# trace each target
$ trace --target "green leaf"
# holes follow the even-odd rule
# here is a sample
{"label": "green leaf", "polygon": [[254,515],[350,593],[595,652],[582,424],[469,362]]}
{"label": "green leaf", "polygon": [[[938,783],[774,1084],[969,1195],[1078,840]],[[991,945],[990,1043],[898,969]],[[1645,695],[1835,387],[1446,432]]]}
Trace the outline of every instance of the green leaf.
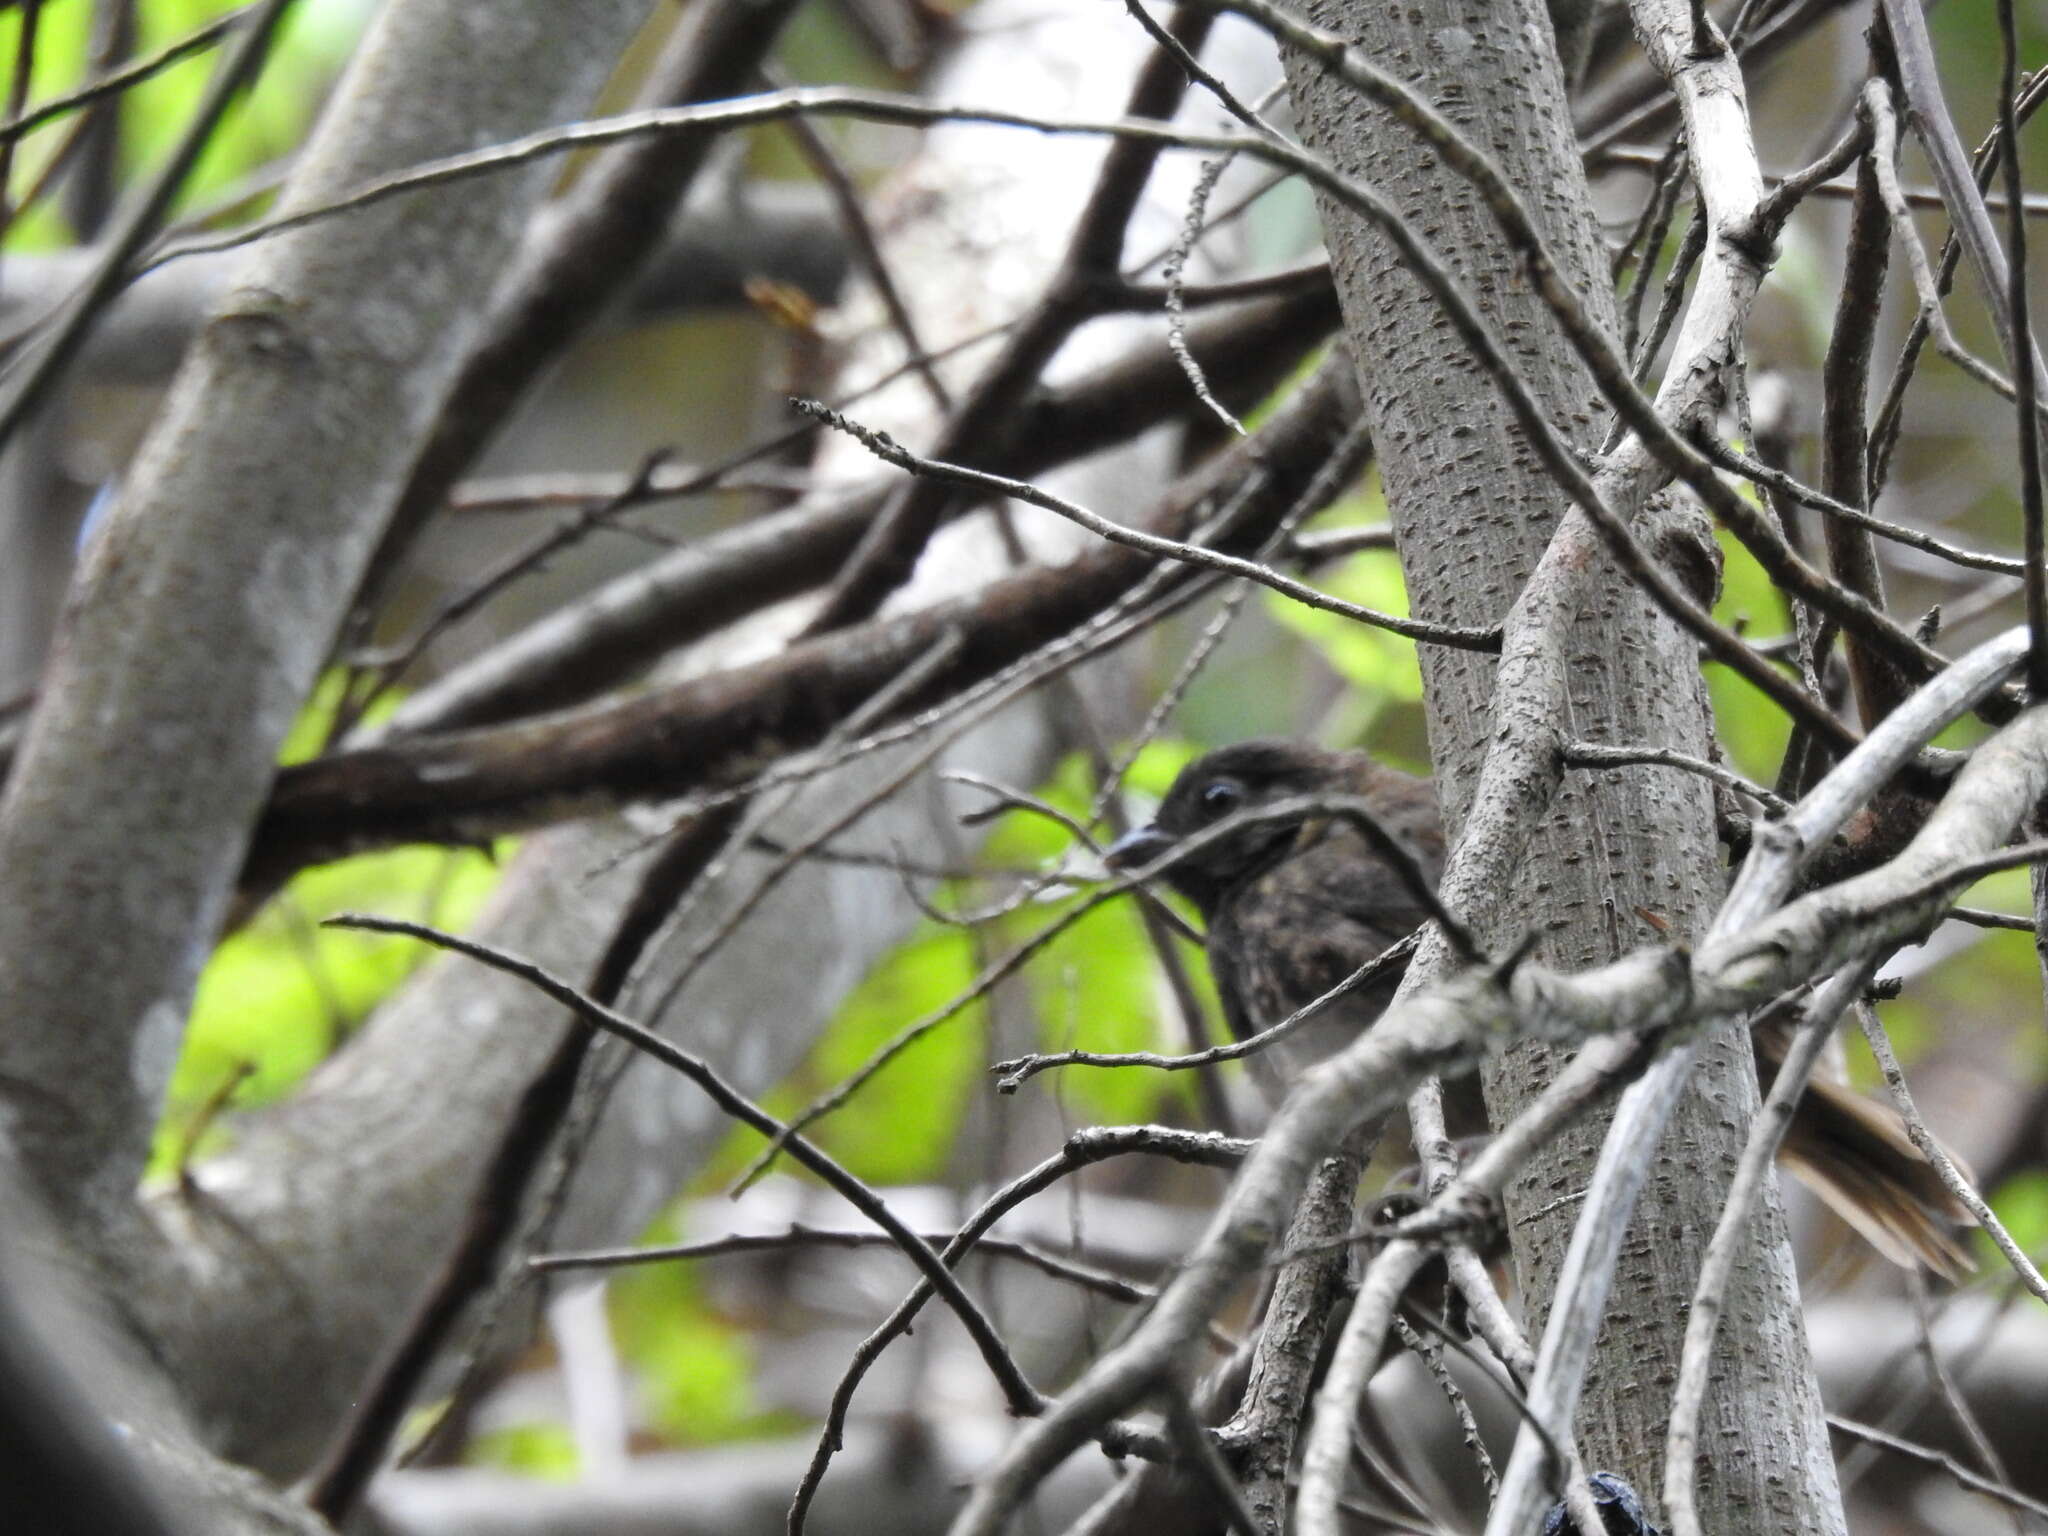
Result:
{"label": "green leaf", "polygon": [[[253,172],[283,160],[300,146],[343,63],[356,45],[372,10],[366,0],[298,0],[277,30],[268,62],[253,88],[232,104],[188,175],[176,213],[203,206]],[[157,172],[186,132],[224,48],[232,46],[232,34],[209,49],[180,60],[120,94],[121,148],[120,180],[124,189]],[[86,81],[94,7],[89,0],[51,0],[43,7],[32,74],[31,106],[76,89]],[[238,8],[245,0],[156,0],[137,8],[136,58],[154,53],[212,20]],[[23,140],[15,169],[16,191],[28,185],[67,138],[78,117],[73,113],[56,119]],[[8,230],[8,249],[46,248],[67,243],[73,238],[55,204],[47,201]],[[0,59],[12,59],[19,46],[19,6],[0,12]]]}
{"label": "green leaf", "polygon": [[251,922],[220,944],[201,975],[151,1164],[154,1174],[170,1171],[195,1112],[246,1069],[232,1102],[245,1107],[275,1100],[295,1087],[374,1006],[434,952],[416,940],[319,927],[320,919],[345,910],[362,910],[418,917],[439,927],[460,929],[472,919],[500,875],[493,857],[477,851],[411,846],[354,858],[302,872]]}
{"label": "green leaf", "polygon": [[[655,1430],[673,1443],[692,1446],[792,1429],[788,1416],[762,1411],[754,1395],[754,1348],[748,1333],[719,1315],[706,1301],[695,1261],[672,1261],[640,1265],[616,1272],[607,1288],[607,1310],[620,1354],[636,1371],[648,1420]],[[652,1225],[644,1240],[651,1245],[681,1241],[680,1228],[666,1216]]]}
{"label": "green leaf", "polygon": [[[1990,1199],[1991,1207],[2022,1251],[2037,1255],[2048,1247],[2048,1172],[2034,1169],[2017,1173],[2003,1182]],[[1987,1231],[1978,1230],[1975,1235],[1978,1263],[1994,1274],[2004,1266],[2005,1260]]]}
{"label": "green leaf", "polygon": [[499,1468],[550,1481],[573,1482],[581,1473],[580,1457],[569,1426],[557,1421],[537,1421],[496,1427],[476,1435],[468,1445],[465,1458],[469,1464]]}
{"label": "green leaf", "polygon": [[[982,1005],[978,1002],[925,1034],[862,1086],[852,1102],[814,1127],[815,1139],[862,1178],[882,1185],[934,1179],[942,1172],[960,1120],[969,1103],[988,1094]],[[845,1000],[792,1091],[776,1097],[789,1111],[852,1074],[905,1025],[935,1011],[966,989],[976,971],[970,939],[964,930],[929,922],[883,960]],[[759,1141],[749,1135],[749,1157]]]}
{"label": "green leaf", "polygon": [[[1421,674],[1414,642],[1377,627],[1304,605],[1273,592],[1262,597],[1268,611],[1279,624],[1303,638],[1350,685],[1341,719],[1329,722],[1322,734],[1329,740],[1355,741],[1365,737],[1382,711],[1391,705],[1416,705],[1422,698]],[[1396,553],[1373,549],[1353,555],[1317,579],[1316,585],[1337,597],[1399,617],[1410,614],[1404,576]],[[1351,498],[1318,521],[1320,526],[1374,525],[1385,521],[1384,501],[1375,487],[1367,496]]]}
{"label": "green leaf", "polygon": [[[1163,981],[1135,901],[1126,898],[1101,905],[1079,918],[1029,969],[1029,980],[1042,1028],[1042,1050],[1082,1049],[1102,1053],[1181,1050],[1185,1042],[1165,1038],[1158,1002]],[[1059,1094],[1078,1119],[1091,1123],[1134,1123],[1158,1118],[1166,1097],[1191,1093],[1193,1080],[1185,1073],[1165,1073],[1146,1067],[1101,1068],[1072,1066],[1039,1077],[1037,1086]],[[1033,913],[1033,927],[1051,919],[1050,911]],[[1206,969],[1198,958],[1189,969],[1200,974]]]}
{"label": "green leaf", "polygon": [[[1790,733],[1790,722],[1779,707],[1740,676],[1716,663],[1703,668],[1714,709],[1717,732],[1733,767],[1753,779],[1768,784],[1775,779]],[[1724,530],[1716,534],[1723,558],[1723,590],[1714,615],[1724,625],[1739,626],[1750,640],[1783,634],[1787,629],[1782,598],[1760,566],[1738,540]]]}
{"label": "green leaf", "polygon": [[1149,796],[1156,801],[1163,798],[1181,771],[1200,754],[1201,749],[1194,743],[1183,738],[1160,736],[1147,743],[1133,760],[1124,780],[1125,787]]}

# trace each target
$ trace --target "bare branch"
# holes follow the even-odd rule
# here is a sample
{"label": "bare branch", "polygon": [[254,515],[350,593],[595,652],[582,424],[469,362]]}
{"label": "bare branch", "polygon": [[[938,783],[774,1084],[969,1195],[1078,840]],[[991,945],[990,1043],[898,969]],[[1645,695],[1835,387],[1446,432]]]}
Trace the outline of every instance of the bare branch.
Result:
{"label": "bare branch", "polygon": [[1002,1388],[1014,1412],[1035,1413],[1043,1400],[1018,1369],[990,1322],[960,1286],[938,1254],[891,1211],[883,1199],[816,1146],[797,1135],[733,1088],[711,1066],[530,962],[424,924],[364,914],[341,914],[328,920],[329,926],[407,935],[469,957],[524,980],[570,1010],[589,1027],[621,1039],[696,1083],[724,1113],[766,1136],[776,1138],[796,1161],[830,1185],[863,1215],[892,1236],[961,1319]]}

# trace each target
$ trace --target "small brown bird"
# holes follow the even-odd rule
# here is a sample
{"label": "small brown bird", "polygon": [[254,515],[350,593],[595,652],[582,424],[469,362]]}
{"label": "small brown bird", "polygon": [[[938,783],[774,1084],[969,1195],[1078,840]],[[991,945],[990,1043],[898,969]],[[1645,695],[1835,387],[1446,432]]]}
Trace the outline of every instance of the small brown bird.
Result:
{"label": "small brown bird", "polygon": [[[1388,855],[1352,820],[1305,811],[1296,816],[1254,821],[1194,851],[1164,872],[1166,881],[1195,905],[1207,926],[1206,950],[1230,1028],[1241,1039],[1271,1027],[1342,981],[1426,920],[1425,904]],[[1815,1079],[1801,1100],[1779,1158],[1888,1259],[1954,1278],[1974,1266],[1952,1230],[1969,1219],[1891,1111],[1837,1084]],[[1363,752],[1327,750],[1286,740],[1253,740],[1210,752],[1181,771],[1152,822],[1125,835],[1107,853],[1111,867],[1127,870],[1151,863],[1182,842],[1232,816],[1304,798],[1356,795],[1369,802],[1432,888],[1441,873],[1445,845],[1431,783],[1380,765]],[[1310,1023],[1247,1061],[1263,1091],[1276,1104],[1294,1077],[1372,1025],[1391,998],[1399,976],[1389,976],[1330,1005]],[[1783,1057],[1790,1033],[1781,1022],[1755,1031],[1760,1076],[1768,1085]]]}

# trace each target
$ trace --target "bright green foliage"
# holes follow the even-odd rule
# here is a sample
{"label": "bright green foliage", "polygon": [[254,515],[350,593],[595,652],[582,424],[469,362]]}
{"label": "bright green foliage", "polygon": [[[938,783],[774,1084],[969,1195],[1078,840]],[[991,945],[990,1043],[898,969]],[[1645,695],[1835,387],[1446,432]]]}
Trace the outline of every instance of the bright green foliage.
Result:
{"label": "bright green foliage", "polygon": [[[886,1185],[942,1178],[964,1116],[1003,1113],[987,1071],[994,1054],[987,1036],[987,1004],[977,999],[912,1043],[862,1087],[853,1101],[812,1128],[812,1137],[861,1177]],[[857,1071],[905,1026],[935,1013],[963,993],[983,968],[1074,907],[1082,896],[1068,888],[1060,887],[984,928],[984,951],[964,929],[927,921],[879,963],[844,1002],[803,1069],[765,1100],[773,1111],[786,1116]],[[1006,985],[1022,986],[1043,1026],[1042,1045],[1112,1051],[1162,1048],[1155,963],[1133,902],[1115,900],[1081,917]],[[1188,1090],[1186,1081],[1146,1070],[1065,1070],[1058,1085],[1078,1120],[1124,1122],[1153,1118],[1165,1097]],[[1070,833],[1034,812],[1012,811],[993,825],[982,856],[986,866],[1007,870],[1043,869],[1073,853]],[[1140,756],[1127,781],[1142,795],[1159,796],[1196,749],[1184,741],[1153,742]],[[1078,817],[1086,814],[1093,788],[1085,762],[1078,755],[1064,762],[1038,794]],[[736,1131],[706,1173],[703,1187],[722,1187],[756,1153],[760,1138]],[[946,886],[930,894],[942,908],[989,901],[990,892]],[[1200,958],[1191,956],[1191,970],[1206,983]]]}
{"label": "bright green foliage", "polygon": [[[1316,735],[1330,745],[1352,746],[1371,741],[1375,726],[1389,706],[1418,706],[1422,697],[1422,681],[1415,644],[1407,638],[1269,593],[1261,594],[1266,613],[1286,631],[1304,641],[1348,685],[1334,713],[1320,723]],[[1397,556],[1387,549],[1361,552],[1313,576],[1314,584],[1339,598],[1402,618],[1411,613],[1405,581]],[[1318,530],[1385,526],[1388,516],[1383,491],[1375,472],[1361,491],[1334,504],[1314,521]]]}
{"label": "bright green foliage", "polygon": [[[358,911],[404,916],[459,931],[471,920],[498,879],[498,862],[514,844],[505,839],[491,853],[421,846],[365,855],[304,871],[247,924],[222,942],[202,972],[152,1159],[152,1173],[170,1172],[188,1139],[194,1117],[232,1083],[231,1104],[244,1107],[272,1101],[288,1092],[409,973],[432,956],[416,940],[320,927],[321,920],[339,912]],[[339,672],[323,677],[280,749],[281,762],[301,761],[315,754],[328,737],[343,684]],[[396,707],[392,696],[373,716]]]}
{"label": "bright green foliage", "polygon": [[410,916],[458,931],[471,919],[498,878],[494,861],[482,852],[413,847],[347,860],[302,873],[246,927],[223,942],[201,975],[153,1164],[160,1173],[175,1159],[190,1115],[239,1073],[249,1070],[232,1101],[244,1106],[268,1102],[288,1092],[402,979],[431,955],[413,939],[319,928],[319,920],[336,912],[355,910]]}
{"label": "bright green foliage", "polygon": [[[1401,636],[1271,594],[1266,599],[1269,611],[1283,626],[1304,638],[1350,686],[1338,718],[1325,723],[1321,734],[1332,743],[1352,744],[1367,737],[1382,710],[1392,703],[1418,703],[1422,696],[1421,676],[1414,643]],[[1391,551],[1361,551],[1318,578],[1317,584],[1337,597],[1398,616],[1409,614],[1407,595],[1397,556]]]}
{"label": "bright green foliage", "polygon": [[[347,684],[347,675],[339,669],[331,669],[322,674],[279,748],[278,760],[283,766],[306,761],[320,754],[327,746]],[[363,723],[377,723],[393,713],[404,694],[394,689],[378,698],[363,715]]]}
{"label": "bright green foliage", "polygon": [[[1134,900],[1117,899],[1093,907],[1036,957],[1026,975],[1041,1028],[1041,1048],[1117,1052],[1184,1049],[1186,1042],[1165,1038],[1159,1009],[1160,985],[1152,949]],[[1090,1123],[1130,1123],[1157,1118],[1167,1097],[1192,1088],[1185,1074],[1162,1074],[1151,1069],[1067,1067],[1038,1082],[1038,1088],[1059,1093],[1077,1119]],[[1029,812],[1011,812],[993,828],[984,857],[997,867],[1034,867],[1071,852],[1071,835],[1047,819]],[[1159,739],[1142,751],[1125,782],[1145,795],[1161,796],[1181,767],[1197,753],[1192,743]],[[1079,818],[1086,816],[1096,787],[1085,758],[1074,754],[1060,764],[1051,781],[1037,791],[1043,799]],[[1060,893],[1056,898],[1033,903],[994,926],[1005,951],[1080,904],[1086,893]],[[1205,969],[1197,957],[1189,968],[1199,974]]]}
{"label": "bright green foliage", "polygon": [[558,1422],[538,1421],[497,1427],[479,1434],[466,1446],[466,1459],[473,1464],[497,1467],[550,1481],[573,1482],[581,1471],[580,1458],[568,1425]]}
{"label": "bright green foliage", "polygon": [[[269,61],[254,89],[235,105],[196,163],[175,212],[203,207],[247,175],[284,158],[298,147],[371,11],[365,0],[298,0],[280,29]],[[125,186],[155,171],[177,142],[212,77],[218,46],[179,61],[123,93],[120,175]],[[29,107],[74,90],[86,80],[93,7],[91,0],[47,0],[37,34]],[[242,0],[139,0],[135,58],[145,57],[242,4]],[[46,198],[9,232],[9,248],[44,248],[72,243],[56,203]],[[13,194],[19,196],[62,142],[75,118],[66,115],[25,139],[15,167]],[[19,7],[0,14],[0,60],[14,58],[19,44]]]}
{"label": "bright green foliage", "polygon": [[[717,1315],[706,1302],[694,1262],[665,1262],[638,1266],[615,1273],[607,1289],[607,1304],[617,1346],[639,1374],[643,1407],[649,1427],[676,1444],[701,1444],[759,1435],[793,1427],[758,1407],[753,1396],[753,1348],[746,1331]],[[674,1225],[664,1220],[647,1234],[649,1244],[680,1240]]]}
{"label": "bright green foliage", "polygon": [[[2009,1037],[2022,1052],[2022,1043],[2039,1037],[2039,972],[2028,934],[2010,931],[1985,932],[1966,950],[1914,979],[1901,996],[1880,1005],[1880,1014],[1902,1064],[1909,1068],[1921,1057],[1938,1051],[1944,1040],[1992,1032]],[[1883,1089],[1874,1067],[1860,1050],[1850,1052],[1860,1079],[1882,1096]],[[1968,895],[1970,903],[2014,909],[2010,900],[1996,899],[1987,882]],[[2031,1075],[2023,1063],[2015,1060],[2014,1070]],[[2026,876],[2018,876],[2023,891]]]}
{"label": "bright green foliage", "polygon": [[[1990,1195],[1989,1202],[2000,1220],[2021,1250],[2037,1258],[2048,1250],[2048,1172],[2034,1169],[2015,1174]],[[2004,1272],[2006,1261],[1988,1233],[1981,1230],[1975,1233],[1976,1257],[1980,1266],[1993,1275]]]}
{"label": "bright green foliage", "polygon": [[[1186,1050],[1186,1042],[1166,1035],[1160,1017],[1161,984],[1154,955],[1134,902],[1123,900],[1101,905],[1077,921],[1030,973],[1031,992],[1041,1024],[1044,1049],[1080,1048],[1101,1052]],[[1059,1069],[1036,1082],[1041,1091],[1056,1091],[1078,1122],[1092,1124],[1138,1123],[1160,1118],[1164,1098],[1192,1087],[1188,1074],[1163,1074],[1147,1067],[1095,1068],[1078,1066]],[[1202,975],[1206,968],[1198,954],[1183,950],[1191,974]],[[1051,913],[1034,913],[1032,922],[1044,923]]]}
{"label": "bright green foliage", "polygon": [[1146,744],[1132,761],[1123,781],[1126,790],[1155,801],[1163,798],[1180,772],[1199,755],[1199,748],[1192,742],[1176,737],[1158,737]]}
{"label": "bright green foliage", "polygon": [[[934,1179],[942,1173],[955,1133],[969,1103],[988,1092],[982,1077],[986,1061],[981,1005],[974,1004],[912,1044],[861,1088],[856,1100],[815,1127],[814,1137],[858,1175],[883,1185]],[[937,1010],[967,988],[977,969],[966,931],[926,922],[908,942],[891,952],[847,998],[806,1068],[798,1104],[852,1074],[904,1026]]]}
{"label": "bright green foliage", "polygon": [[[1783,712],[1743,679],[1717,663],[1704,668],[1721,744],[1732,768],[1766,785],[1775,779],[1791,729]],[[1753,641],[1785,633],[1788,627],[1783,601],[1766,574],[1738,540],[1724,530],[1717,535],[1724,563],[1722,594],[1713,614],[1723,625],[1740,628],[1745,637]]]}

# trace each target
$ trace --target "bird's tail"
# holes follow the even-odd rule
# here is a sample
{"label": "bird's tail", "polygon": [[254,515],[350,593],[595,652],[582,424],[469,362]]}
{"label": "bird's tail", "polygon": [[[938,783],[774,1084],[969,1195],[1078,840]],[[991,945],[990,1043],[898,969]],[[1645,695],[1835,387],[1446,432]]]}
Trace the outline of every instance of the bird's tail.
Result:
{"label": "bird's tail", "polygon": [[[1816,1078],[1809,1083],[1778,1159],[1885,1257],[1906,1268],[1921,1266],[1947,1279],[1958,1280],[1976,1267],[1957,1230],[1975,1224],[1974,1218],[1943,1182],[1936,1168],[1912,1141],[1901,1118],[1890,1109],[1838,1083]],[[1754,1032],[1759,1078],[1767,1092],[1789,1043],[1789,1030],[1765,1025]],[[1967,1179],[1970,1174],[1960,1158],[1948,1153]]]}

